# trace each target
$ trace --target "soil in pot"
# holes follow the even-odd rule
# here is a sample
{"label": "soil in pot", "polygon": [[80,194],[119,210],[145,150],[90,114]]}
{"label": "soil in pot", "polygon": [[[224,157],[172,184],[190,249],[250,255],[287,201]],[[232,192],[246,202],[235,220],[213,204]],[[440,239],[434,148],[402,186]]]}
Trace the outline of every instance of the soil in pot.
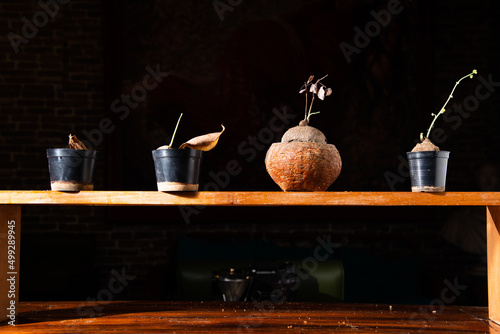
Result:
{"label": "soil in pot", "polygon": [[94,186],[95,163],[97,156],[97,151],[93,150],[80,150],[68,148],[59,148],[55,149],[49,149],[46,151],[47,155],[51,185],[51,189],[57,191],[70,191],[93,190]]}
{"label": "soil in pot", "polygon": [[199,174],[203,151],[199,150],[186,148],[182,149],[169,148],[167,149],[158,149],[152,151],[154,162],[158,191],[198,191],[199,185]]}

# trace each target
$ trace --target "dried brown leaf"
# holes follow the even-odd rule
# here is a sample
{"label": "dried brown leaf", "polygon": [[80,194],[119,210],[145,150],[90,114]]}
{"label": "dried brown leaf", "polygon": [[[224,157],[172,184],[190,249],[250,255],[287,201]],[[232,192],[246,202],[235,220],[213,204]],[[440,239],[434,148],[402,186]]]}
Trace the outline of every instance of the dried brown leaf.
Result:
{"label": "dried brown leaf", "polygon": [[314,75],[311,75],[308,80],[307,83],[308,85],[311,81],[312,83],[313,78],[314,80]]}
{"label": "dried brown leaf", "polygon": [[69,134],[69,142],[68,144],[71,149],[83,150],[87,150],[87,147],[74,135]]}
{"label": "dried brown leaf", "polygon": [[326,91],[326,96],[328,96],[332,94],[333,92],[332,88],[327,88]]}
{"label": "dried brown leaf", "polygon": [[208,151],[214,148],[218,142],[219,138],[226,128],[221,124],[222,128],[222,131],[199,136],[193,138],[184,143],[180,147],[181,149],[186,147],[190,148],[204,151]]}

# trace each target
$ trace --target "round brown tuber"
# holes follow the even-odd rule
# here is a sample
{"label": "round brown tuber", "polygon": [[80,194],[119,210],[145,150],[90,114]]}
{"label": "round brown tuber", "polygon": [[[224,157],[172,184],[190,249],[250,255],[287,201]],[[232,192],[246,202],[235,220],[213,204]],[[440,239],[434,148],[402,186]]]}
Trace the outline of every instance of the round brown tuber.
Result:
{"label": "round brown tuber", "polygon": [[282,138],[281,143],[296,142],[305,142],[320,143],[325,144],[327,143],[325,135],[319,130],[313,127],[309,126],[307,120],[302,120],[298,126],[293,127],[286,131]]}
{"label": "round brown tuber", "polygon": [[431,151],[440,151],[439,147],[438,147],[431,142],[428,138],[426,138],[420,143],[416,144],[416,145],[412,150],[412,152]]}

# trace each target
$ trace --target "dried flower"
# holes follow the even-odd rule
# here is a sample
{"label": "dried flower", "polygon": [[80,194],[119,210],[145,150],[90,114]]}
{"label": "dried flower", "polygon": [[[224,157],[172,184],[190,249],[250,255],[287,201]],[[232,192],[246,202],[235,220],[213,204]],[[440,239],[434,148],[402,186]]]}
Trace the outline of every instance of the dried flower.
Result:
{"label": "dried flower", "polygon": [[[318,80],[314,83],[311,82],[315,79],[313,75],[311,75],[301,88],[299,94],[305,93],[305,101],[306,99],[305,108],[305,116],[304,120],[308,123],[311,115],[317,114],[320,112],[312,112],[312,106],[314,102],[316,95],[320,100],[324,100],[325,98],[333,93],[332,89],[325,86],[321,81],[329,75],[326,75]],[[312,93],[312,98],[310,103],[308,106],[308,93]]]}

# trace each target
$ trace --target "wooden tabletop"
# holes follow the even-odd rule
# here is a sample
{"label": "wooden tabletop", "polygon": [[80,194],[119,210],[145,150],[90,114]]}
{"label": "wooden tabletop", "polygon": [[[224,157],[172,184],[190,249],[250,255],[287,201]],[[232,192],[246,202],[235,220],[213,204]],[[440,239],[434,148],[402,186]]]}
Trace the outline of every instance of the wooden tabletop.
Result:
{"label": "wooden tabletop", "polygon": [[306,205],[325,206],[500,206],[500,192],[456,192],[434,193],[392,192],[228,192],[175,192],[141,191],[83,191],[74,193],[53,191],[0,191],[0,204],[41,205],[88,205],[111,206],[157,206],[198,205],[221,206],[302,206]]}
{"label": "wooden tabletop", "polygon": [[438,306],[434,309],[428,306],[329,304],[301,303],[268,304],[208,302],[133,302],[118,301],[105,303],[87,302],[24,302],[19,305],[19,322],[15,327],[3,324],[0,328],[0,332],[19,333],[268,333],[342,333],[346,332],[365,333],[500,333],[500,327],[488,320],[487,307]]}

